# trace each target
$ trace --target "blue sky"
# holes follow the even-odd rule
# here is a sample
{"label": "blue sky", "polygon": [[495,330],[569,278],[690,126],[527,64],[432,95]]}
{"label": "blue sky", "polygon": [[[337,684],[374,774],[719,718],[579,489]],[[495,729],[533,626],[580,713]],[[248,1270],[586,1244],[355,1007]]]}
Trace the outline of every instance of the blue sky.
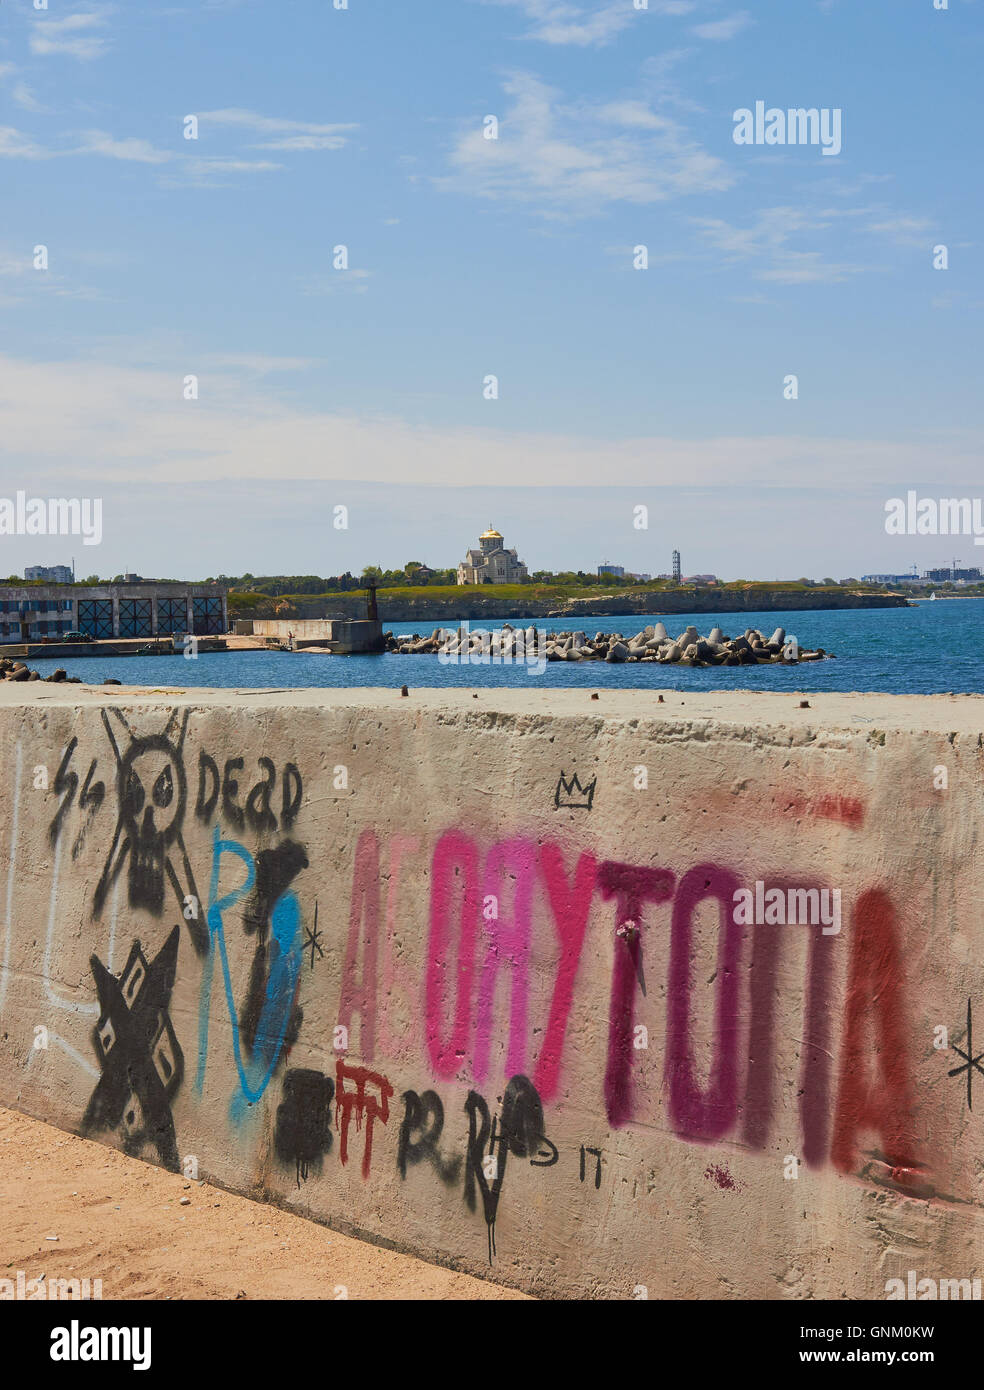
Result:
{"label": "blue sky", "polygon": [[[104,542],[89,550],[62,538],[1,538],[0,573],[75,556],[79,573],[336,572],[368,563],[453,565],[491,519],[533,568],[593,568],[603,558],[659,573],[679,545],[686,570],[752,577],[845,575],[949,562],[953,542],[885,535],[884,501],[913,487],[933,495],[980,493],[981,134],[976,97],[984,45],[978,0],[835,0],[648,0],[451,0],[315,0],[218,0],[186,6],[7,1],[0,7],[0,316],[0,489],[103,498]],[[813,147],[735,145],[733,112],[755,105],[840,108],[844,147],[834,158]],[[351,506],[348,532],[330,525],[335,503]],[[957,560],[980,562],[981,550],[957,541]],[[650,506],[649,530],[632,527],[637,504]],[[948,246],[949,269],[933,270],[935,245]],[[786,375],[798,375],[799,399],[783,398]],[[198,377],[198,400],[183,399],[186,376]],[[499,120],[498,141],[482,136],[488,115]],[[482,394],[487,375],[499,378],[498,400]],[[632,266],[638,245],[648,247],[649,269]],[[334,268],[334,247],[347,247],[348,269]],[[47,247],[48,269],[34,269],[36,246]],[[197,118],[198,139],[184,138],[186,116]]]}

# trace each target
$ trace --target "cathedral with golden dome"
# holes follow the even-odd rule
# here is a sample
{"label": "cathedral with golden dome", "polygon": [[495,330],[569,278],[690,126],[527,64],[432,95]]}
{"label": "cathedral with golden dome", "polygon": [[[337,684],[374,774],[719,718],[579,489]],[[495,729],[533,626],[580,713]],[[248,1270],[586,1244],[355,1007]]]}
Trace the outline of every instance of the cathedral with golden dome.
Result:
{"label": "cathedral with golden dome", "polygon": [[505,549],[503,535],[491,526],[480,537],[480,549],[468,549],[464,561],[459,564],[457,571],[457,581],[458,585],[477,584],[499,584],[523,582],[528,576],[527,566],[519,560],[516,549]]}

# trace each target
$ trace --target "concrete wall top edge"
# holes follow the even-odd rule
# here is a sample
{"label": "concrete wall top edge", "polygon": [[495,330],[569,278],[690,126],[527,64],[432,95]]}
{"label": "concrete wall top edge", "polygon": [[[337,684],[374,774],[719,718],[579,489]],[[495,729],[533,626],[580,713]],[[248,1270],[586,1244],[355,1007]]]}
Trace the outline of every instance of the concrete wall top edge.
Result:
{"label": "concrete wall top edge", "polygon": [[[789,729],[799,736],[817,730],[879,735],[884,731],[943,733],[980,738],[984,729],[984,695],[888,695],[879,693],[767,692],[740,691],[711,693],[670,690],[600,690],[596,701],[589,690],[411,689],[407,698],[395,687],[260,689],[71,686],[0,684],[0,707],[76,708],[117,706],[152,707],[206,707],[324,709],[356,708],[473,715],[496,713],[511,716],[659,721],[677,728],[693,723]],[[800,700],[809,700],[809,708],[801,708]]]}

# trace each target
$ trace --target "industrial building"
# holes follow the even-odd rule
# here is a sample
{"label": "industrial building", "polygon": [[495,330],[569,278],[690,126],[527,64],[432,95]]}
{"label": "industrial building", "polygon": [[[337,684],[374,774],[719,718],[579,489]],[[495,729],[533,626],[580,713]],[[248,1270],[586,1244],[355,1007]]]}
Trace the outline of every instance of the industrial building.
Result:
{"label": "industrial building", "polygon": [[176,634],[221,635],[228,630],[227,590],[215,584],[194,584],[146,581],[129,584],[109,584],[94,586],[46,584],[21,587],[0,586],[0,643],[17,643],[45,638],[56,639],[74,631],[102,639],[168,636]]}

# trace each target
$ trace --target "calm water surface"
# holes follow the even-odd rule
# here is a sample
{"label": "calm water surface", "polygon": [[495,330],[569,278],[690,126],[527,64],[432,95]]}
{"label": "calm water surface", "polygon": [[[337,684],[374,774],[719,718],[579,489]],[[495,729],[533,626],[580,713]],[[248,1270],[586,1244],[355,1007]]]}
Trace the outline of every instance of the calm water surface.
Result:
{"label": "calm water surface", "polygon": [[[796,636],[804,649],[823,647],[837,659],[792,667],[684,668],[671,666],[550,663],[540,673],[521,665],[442,664],[436,655],[401,656],[394,654],[342,657],[259,651],[203,654],[193,661],[180,656],[104,657],[31,661],[43,676],[58,666],[94,685],[111,675],[125,684],[186,687],[292,688],[368,686],[434,688],[472,686],[587,688],[741,689],[915,693],[962,692],[984,693],[984,599],[926,601],[908,609],[673,615],[662,617],[672,637],[692,622],[704,636],[717,624],[731,637],[752,626],[769,636],[777,625]],[[545,630],[621,631],[627,637],[661,618],[635,615],[608,618],[540,619],[534,625]],[[386,625],[396,634],[429,633],[439,624],[418,622]],[[534,621],[516,619],[515,627]]]}

